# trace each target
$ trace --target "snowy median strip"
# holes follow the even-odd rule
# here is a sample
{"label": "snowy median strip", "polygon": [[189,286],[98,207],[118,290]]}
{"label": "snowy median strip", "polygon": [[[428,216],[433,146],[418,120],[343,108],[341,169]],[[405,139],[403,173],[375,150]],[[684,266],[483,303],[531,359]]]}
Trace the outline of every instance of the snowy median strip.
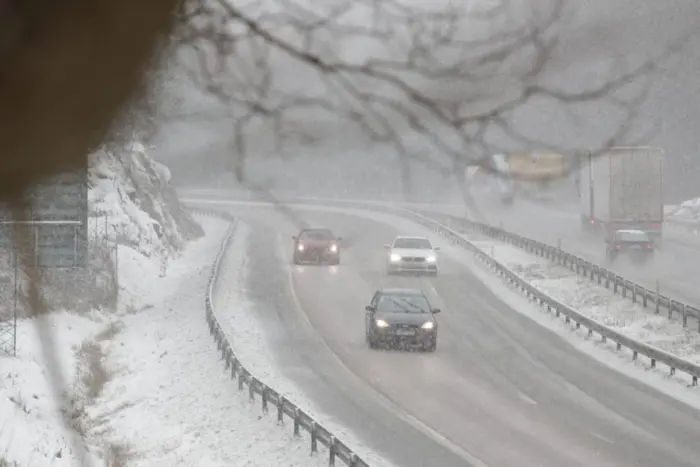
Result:
{"label": "snowy median strip", "polygon": [[514,246],[493,241],[472,240],[471,242],[538,290],[589,317],[609,327],[634,339],[678,356],[696,364],[700,364],[700,334],[662,316],[651,312],[640,305],[620,296],[588,279],[581,277],[567,268],[534,255],[529,254]]}

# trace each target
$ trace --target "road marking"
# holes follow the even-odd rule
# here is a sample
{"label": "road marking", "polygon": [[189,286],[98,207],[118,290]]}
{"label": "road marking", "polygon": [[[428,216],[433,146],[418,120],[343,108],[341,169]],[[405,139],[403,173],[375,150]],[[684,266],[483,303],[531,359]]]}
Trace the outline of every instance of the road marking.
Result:
{"label": "road marking", "polygon": [[615,444],[614,441],[610,440],[610,439],[599,434],[594,432],[590,432],[591,435],[601,440],[610,444]]}
{"label": "road marking", "polygon": [[[384,395],[346,365],[312,323],[304,309],[294,287],[293,268],[286,268],[290,292],[295,310],[300,317],[314,333],[318,338],[320,342],[340,367],[357,383],[369,390],[379,404],[402,420],[438,443],[475,467],[489,467],[487,464],[453,442],[436,430],[404,410],[400,406]],[[278,235],[277,247],[282,259],[285,259],[280,236]]]}
{"label": "road marking", "polygon": [[538,403],[533,399],[528,396],[522,392],[518,391],[518,397],[525,401],[526,402],[533,405],[538,405]]}

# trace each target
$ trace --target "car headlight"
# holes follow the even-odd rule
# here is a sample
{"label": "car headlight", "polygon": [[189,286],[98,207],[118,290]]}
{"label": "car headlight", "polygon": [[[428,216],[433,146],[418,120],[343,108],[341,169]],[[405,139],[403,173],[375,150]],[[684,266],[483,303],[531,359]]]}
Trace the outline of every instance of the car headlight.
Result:
{"label": "car headlight", "polygon": [[395,262],[399,261],[401,260],[401,256],[397,254],[393,253],[390,256],[390,261]]}
{"label": "car headlight", "polygon": [[299,244],[297,248],[299,252],[300,251],[304,251],[304,246],[305,245]]}
{"label": "car headlight", "polygon": [[432,322],[426,322],[421,326],[423,330],[424,329],[429,330],[434,328],[434,323]]}
{"label": "car headlight", "polygon": [[434,262],[436,261],[436,257],[434,256],[430,256],[426,258],[426,261],[429,262]]}
{"label": "car headlight", "polygon": [[330,251],[333,252],[337,252],[337,245],[334,244],[330,246]]}
{"label": "car headlight", "polygon": [[379,319],[377,319],[376,322],[376,326],[380,328],[385,328],[389,326],[389,325],[386,321]]}

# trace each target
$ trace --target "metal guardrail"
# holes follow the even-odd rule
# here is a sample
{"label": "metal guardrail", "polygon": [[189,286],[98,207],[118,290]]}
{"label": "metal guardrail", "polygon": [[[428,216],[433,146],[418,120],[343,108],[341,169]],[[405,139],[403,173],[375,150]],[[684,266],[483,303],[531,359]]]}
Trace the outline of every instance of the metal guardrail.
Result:
{"label": "metal guardrail", "polygon": [[[381,204],[350,201],[340,201],[336,204],[352,208],[378,211],[402,215],[428,227],[447,238],[455,244],[463,247],[470,251],[480,260],[533,300],[558,317],[564,316],[566,323],[573,323],[577,329],[584,327],[590,336],[594,333],[598,334],[604,342],[609,340],[615,343],[618,351],[624,347],[632,351],[633,360],[637,360],[639,354],[650,359],[652,369],[656,367],[659,362],[669,367],[671,376],[678,370],[687,373],[692,379],[692,385],[697,387],[700,374],[700,366],[657,348],[640,342],[586,316],[540,291],[469,241],[457,231],[432,217],[438,216],[450,222],[459,222],[461,227],[522,248],[529,252],[567,266],[573,271],[609,288],[612,287],[614,292],[631,299],[636,302],[640,299],[645,308],[652,304],[658,312],[663,307],[667,307],[670,317],[673,311],[681,313],[686,324],[688,314],[692,312],[694,316],[700,316],[700,310],[664,296],[636,284],[608,270],[577,256],[537,241],[508,232],[500,228],[477,222],[444,214],[419,211]],[[329,200],[319,201],[309,200],[300,204],[329,206],[335,204]]]}
{"label": "metal guardrail", "polygon": [[263,414],[267,414],[271,408],[276,411],[278,425],[284,423],[285,416],[293,420],[293,432],[295,436],[299,436],[302,429],[310,434],[310,453],[317,453],[319,444],[326,447],[329,453],[328,461],[330,466],[334,466],[337,459],[350,467],[369,467],[369,465],[327,429],[321,425],[312,417],[272,388],[251,374],[238,359],[233,352],[230,339],[224,331],[215,315],[213,304],[213,293],[218,280],[221,264],[221,260],[231,243],[235,229],[235,218],[229,214],[221,211],[193,208],[189,208],[193,213],[221,219],[230,222],[231,226],[213,263],[208,281],[205,302],[206,318],[210,332],[225,363],[225,370],[230,371],[231,379],[237,380],[238,389],[242,391],[247,388],[248,396],[252,403],[259,396]]}
{"label": "metal guardrail", "polygon": [[678,219],[673,219],[667,217],[664,222],[664,227],[668,228],[676,232],[680,232],[692,236],[700,236],[700,222],[695,221],[685,221]]}

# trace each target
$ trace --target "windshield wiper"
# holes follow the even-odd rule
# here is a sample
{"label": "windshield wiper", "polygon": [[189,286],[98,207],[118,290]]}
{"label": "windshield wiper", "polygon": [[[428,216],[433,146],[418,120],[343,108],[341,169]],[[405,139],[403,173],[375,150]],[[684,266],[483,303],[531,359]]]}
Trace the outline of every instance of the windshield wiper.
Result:
{"label": "windshield wiper", "polygon": [[[391,301],[400,308],[403,312],[408,313],[412,312],[409,309],[402,305],[402,302],[400,302],[392,298],[390,298]],[[403,303],[405,303],[404,301]]]}
{"label": "windshield wiper", "polygon": [[398,305],[406,312],[410,312],[409,310],[402,306],[401,307],[401,303],[405,304],[411,307],[416,310],[421,311],[419,312],[425,313],[425,310],[421,307],[412,303],[399,299],[400,303],[392,299],[392,301]]}

